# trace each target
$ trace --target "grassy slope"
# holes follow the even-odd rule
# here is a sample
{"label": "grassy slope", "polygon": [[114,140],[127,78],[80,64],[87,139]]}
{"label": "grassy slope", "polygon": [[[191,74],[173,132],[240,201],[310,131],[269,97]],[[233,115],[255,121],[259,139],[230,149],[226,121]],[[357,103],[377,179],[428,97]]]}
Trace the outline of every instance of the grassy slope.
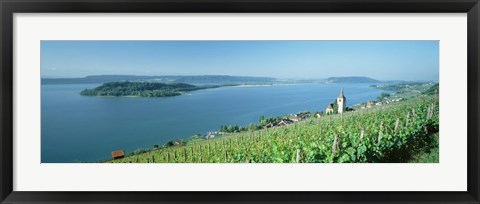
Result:
{"label": "grassy slope", "polygon": [[[169,147],[108,162],[122,163],[174,162],[184,162],[191,163],[206,162],[210,163],[217,162],[261,162],[265,163],[284,162],[296,162],[299,153],[301,160],[298,162],[315,162],[319,161],[330,162],[343,162],[340,158],[327,154],[331,151],[334,135],[340,133],[345,135],[340,144],[347,151],[358,151],[357,147],[348,143],[358,141],[360,133],[356,129],[354,134],[348,132],[353,128],[358,128],[361,122],[366,129],[365,138],[373,143],[377,140],[378,131],[376,129],[380,123],[379,118],[390,114],[404,121],[407,116],[397,109],[402,106],[410,105],[406,109],[413,107],[421,100],[425,101],[425,99],[416,99],[419,101],[411,100],[385,106],[348,113],[342,116],[338,115],[331,116],[320,119],[312,119],[285,126],[256,131],[252,133],[237,133],[213,139],[198,142],[181,147]],[[410,150],[407,155],[398,156],[394,162],[415,162],[434,161],[435,149],[430,152],[423,150],[425,154],[420,153],[412,157]],[[386,125],[385,130],[393,132],[395,118],[385,116]],[[425,114],[419,109],[418,114]],[[227,149],[227,156],[222,152]],[[366,161],[370,162],[386,162],[384,161]],[[328,152],[322,156],[320,152]],[[370,149],[379,147],[368,146]],[[369,128],[370,123],[376,123]],[[393,138],[387,134],[386,137]],[[206,158],[201,161],[199,158]],[[436,145],[438,149],[438,140]],[[294,155],[297,150],[297,156]],[[332,157],[329,161],[328,157]]]}

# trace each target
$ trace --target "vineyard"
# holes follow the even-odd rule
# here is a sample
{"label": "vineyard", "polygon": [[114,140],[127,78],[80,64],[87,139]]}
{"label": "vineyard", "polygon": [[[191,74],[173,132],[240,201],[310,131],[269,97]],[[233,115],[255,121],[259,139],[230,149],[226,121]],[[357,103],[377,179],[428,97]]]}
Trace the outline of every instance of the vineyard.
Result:
{"label": "vineyard", "polygon": [[404,162],[413,153],[419,149],[432,144],[433,137],[431,135],[439,131],[439,111],[438,98],[433,96],[425,96],[384,106],[359,110],[342,114],[313,118],[303,121],[283,126],[249,132],[235,133],[213,139],[205,140],[193,144],[164,148],[115,160],[107,161],[113,163],[333,163]]}

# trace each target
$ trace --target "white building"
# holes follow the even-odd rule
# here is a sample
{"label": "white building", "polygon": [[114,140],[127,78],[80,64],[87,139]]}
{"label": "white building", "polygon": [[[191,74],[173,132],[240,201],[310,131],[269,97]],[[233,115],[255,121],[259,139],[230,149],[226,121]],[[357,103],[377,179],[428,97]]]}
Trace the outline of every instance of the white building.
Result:
{"label": "white building", "polygon": [[346,97],[344,95],[343,89],[342,87],[340,94],[337,98],[338,112],[338,113],[342,113],[346,111]]}

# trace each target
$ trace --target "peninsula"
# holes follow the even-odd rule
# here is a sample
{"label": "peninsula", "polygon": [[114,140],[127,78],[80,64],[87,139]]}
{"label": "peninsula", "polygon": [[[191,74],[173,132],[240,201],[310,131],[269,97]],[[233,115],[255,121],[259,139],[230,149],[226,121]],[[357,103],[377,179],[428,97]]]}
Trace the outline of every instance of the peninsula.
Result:
{"label": "peninsula", "polygon": [[189,84],[183,83],[170,83],[148,82],[134,82],[125,81],[121,82],[109,82],[102,84],[102,85],[92,89],[86,89],[80,92],[80,95],[87,96],[95,96],[134,97],[162,97],[175,96],[180,95],[186,92],[204,89],[215,88],[226,86],[235,86],[234,84],[216,85],[211,85],[197,86]]}

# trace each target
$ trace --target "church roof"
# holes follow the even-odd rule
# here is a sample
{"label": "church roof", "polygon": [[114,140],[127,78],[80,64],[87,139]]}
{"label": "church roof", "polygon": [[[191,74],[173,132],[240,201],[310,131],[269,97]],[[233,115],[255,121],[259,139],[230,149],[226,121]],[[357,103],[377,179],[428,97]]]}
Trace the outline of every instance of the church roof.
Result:
{"label": "church roof", "polygon": [[343,89],[342,87],[340,94],[337,98],[345,98],[343,90]]}
{"label": "church roof", "polygon": [[329,104],[327,107],[327,109],[333,109],[333,104]]}

